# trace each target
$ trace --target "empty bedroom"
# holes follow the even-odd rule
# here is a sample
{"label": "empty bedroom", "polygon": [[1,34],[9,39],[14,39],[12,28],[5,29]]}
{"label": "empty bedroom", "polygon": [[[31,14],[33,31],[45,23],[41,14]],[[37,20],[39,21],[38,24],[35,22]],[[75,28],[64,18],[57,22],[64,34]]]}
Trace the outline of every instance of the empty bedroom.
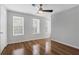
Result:
{"label": "empty bedroom", "polygon": [[0,54],[3,55],[79,55],[79,4],[0,4]]}

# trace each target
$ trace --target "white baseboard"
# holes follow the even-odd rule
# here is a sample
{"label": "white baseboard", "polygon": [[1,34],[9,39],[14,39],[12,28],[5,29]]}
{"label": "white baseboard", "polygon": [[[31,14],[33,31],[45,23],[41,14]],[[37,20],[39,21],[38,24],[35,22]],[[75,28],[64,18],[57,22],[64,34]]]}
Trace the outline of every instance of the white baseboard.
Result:
{"label": "white baseboard", "polygon": [[68,46],[78,49],[79,49],[79,47],[74,45],[69,44],[64,42],[59,41],[54,39],[54,40],[51,41],[55,41]]}
{"label": "white baseboard", "polygon": [[36,40],[43,39],[47,39],[45,38],[33,38],[31,39],[27,39],[14,42],[8,42],[8,44],[16,43],[28,41],[34,40],[38,39]]}

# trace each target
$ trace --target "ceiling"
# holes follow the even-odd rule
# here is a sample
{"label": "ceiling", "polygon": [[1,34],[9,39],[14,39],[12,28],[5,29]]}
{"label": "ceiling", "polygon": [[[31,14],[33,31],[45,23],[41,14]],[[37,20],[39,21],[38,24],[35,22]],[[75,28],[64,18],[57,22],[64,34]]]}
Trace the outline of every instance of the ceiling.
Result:
{"label": "ceiling", "polygon": [[[6,8],[9,10],[21,12],[25,13],[36,14],[39,7],[39,5],[37,4],[34,6],[31,5],[33,4],[5,4]],[[45,9],[53,9],[54,12],[52,13],[55,13],[63,11],[71,8],[74,7],[78,6],[78,4],[44,4],[43,7]]]}

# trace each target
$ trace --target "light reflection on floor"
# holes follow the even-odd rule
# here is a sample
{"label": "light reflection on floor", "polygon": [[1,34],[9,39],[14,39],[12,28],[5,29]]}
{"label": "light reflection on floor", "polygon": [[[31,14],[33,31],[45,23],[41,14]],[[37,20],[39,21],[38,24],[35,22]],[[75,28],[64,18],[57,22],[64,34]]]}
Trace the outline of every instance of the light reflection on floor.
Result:
{"label": "light reflection on floor", "polygon": [[50,54],[51,52],[51,41],[49,40],[50,41],[46,41],[45,48],[45,54]]}
{"label": "light reflection on floor", "polygon": [[17,49],[13,51],[13,55],[24,55],[24,49],[22,48],[18,49]]}
{"label": "light reflection on floor", "polygon": [[[33,49],[32,54],[35,55],[40,55],[40,50],[41,52],[40,47],[40,45],[39,44],[35,44],[34,46],[33,44],[32,51]],[[24,55],[24,48],[21,48],[14,50],[12,54],[15,55]],[[51,49],[51,46],[50,41],[46,41],[45,48],[45,54],[49,54]]]}
{"label": "light reflection on floor", "polygon": [[40,48],[39,44],[35,44],[37,45],[33,45],[33,55],[40,55]]}

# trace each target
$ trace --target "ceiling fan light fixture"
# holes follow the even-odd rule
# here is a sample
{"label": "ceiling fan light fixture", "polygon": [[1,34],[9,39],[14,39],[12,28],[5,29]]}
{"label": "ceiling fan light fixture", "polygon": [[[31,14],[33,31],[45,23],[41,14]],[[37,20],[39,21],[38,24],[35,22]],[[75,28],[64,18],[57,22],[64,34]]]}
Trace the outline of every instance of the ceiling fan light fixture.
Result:
{"label": "ceiling fan light fixture", "polygon": [[43,13],[42,9],[40,9],[36,12],[39,14],[43,14],[44,12]]}
{"label": "ceiling fan light fixture", "polygon": [[38,11],[39,14],[43,14],[44,12],[41,10]]}

